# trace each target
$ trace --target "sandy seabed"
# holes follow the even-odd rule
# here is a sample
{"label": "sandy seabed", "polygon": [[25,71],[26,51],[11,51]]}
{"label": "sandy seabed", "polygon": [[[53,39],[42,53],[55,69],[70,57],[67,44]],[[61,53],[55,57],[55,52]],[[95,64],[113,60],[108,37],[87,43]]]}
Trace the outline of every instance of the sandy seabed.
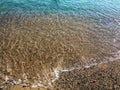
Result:
{"label": "sandy seabed", "polygon": [[[104,90],[108,89],[115,90],[120,89],[119,81],[120,81],[119,75],[120,77],[120,64],[119,62],[120,52],[119,36],[117,40],[114,34],[110,28],[105,28],[100,26],[99,22],[98,22],[93,19],[89,19],[82,17],[67,17],[60,15],[53,14],[42,17],[38,15],[29,14],[24,16],[25,15],[8,15],[0,16],[1,20],[0,27],[0,80],[0,86],[3,87],[10,86],[12,90],[29,90],[28,86],[29,87],[45,87],[49,90],[50,86],[54,90],[75,90],[73,89],[80,90],[96,90],[100,89]],[[109,63],[102,66],[99,66],[103,63]],[[11,87],[12,85],[22,85],[20,86]],[[119,35],[119,33],[120,26],[117,30]],[[113,63],[108,61],[116,61]],[[20,87],[23,86],[24,88]]]}

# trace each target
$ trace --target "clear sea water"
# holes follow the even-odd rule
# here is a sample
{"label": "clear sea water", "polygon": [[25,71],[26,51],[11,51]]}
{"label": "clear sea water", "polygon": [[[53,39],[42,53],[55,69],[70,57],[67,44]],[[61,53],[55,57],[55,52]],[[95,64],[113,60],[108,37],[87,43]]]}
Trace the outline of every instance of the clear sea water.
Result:
{"label": "clear sea water", "polygon": [[[26,14],[30,14],[39,15],[42,17],[43,17],[50,14],[53,15],[58,15],[69,18],[73,18],[71,19],[73,20],[77,18],[79,20],[71,21],[69,25],[71,25],[70,28],[74,29],[71,31],[74,33],[80,33],[77,35],[79,35],[89,43],[96,49],[99,50],[102,55],[101,54],[95,55],[97,53],[93,52],[92,53],[92,48],[88,48],[87,46],[89,52],[85,55],[82,55],[85,57],[81,57],[83,60],[87,58],[87,55],[89,58],[89,54],[93,55],[93,56],[86,64],[82,65],[87,68],[91,66],[99,64],[103,62],[104,63],[107,61],[112,61],[120,59],[120,0],[0,0],[0,25],[4,22],[2,21],[6,21],[10,18],[9,16],[18,14],[23,15],[23,18]],[[63,63],[66,62],[65,65],[70,64],[70,65],[62,67],[64,69],[58,69],[56,68],[54,72],[55,76],[55,77],[53,80],[59,77],[58,73],[60,72],[58,71],[69,71],[74,69],[79,68],[80,64],[81,65],[77,59],[74,64],[68,61],[63,61]],[[85,24],[80,24],[82,19],[83,19],[84,23]],[[60,28],[57,24],[55,29]],[[72,43],[73,47],[76,44]],[[64,28],[66,28],[66,29],[70,27],[69,26]],[[82,28],[83,28],[83,30],[79,29]],[[14,19],[14,17],[11,18]],[[35,18],[33,17],[32,17],[33,19]],[[112,54],[113,56],[113,57],[111,56]],[[60,16],[59,19],[61,18]]]}
{"label": "clear sea water", "polygon": [[118,0],[1,0],[0,3],[0,9],[1,13],[4,12],[12,11],[15,12],[39,12],[39,13],[43,12],[46,13],[44,12],[51,13],[58,13],[68,15],[92,15],[90,16],[105,15],[103,16],[107,15],[112,16],[110,15],[115,15],[119,14],[120,10],[120,1]]}

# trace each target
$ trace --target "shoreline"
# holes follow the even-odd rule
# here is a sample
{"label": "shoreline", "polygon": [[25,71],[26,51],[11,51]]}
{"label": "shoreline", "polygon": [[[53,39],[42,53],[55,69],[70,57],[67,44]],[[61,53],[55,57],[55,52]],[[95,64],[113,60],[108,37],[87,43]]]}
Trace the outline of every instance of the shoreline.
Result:
{"label": "shoreline", "polygon": [[[15,19],[11,21],[11,18],[5,21],[8,21],[6,25],[3,22],[3,26],[0,27],[1,37],[0,35],[1,41],[0,40],[1,48],[1,65],[2,70],[0,71],[2,80],[3,81],[7,82],[15,80],[14,82],[20,84],[24,83],[28,84],[35,83],[39,83],[39,85],[51,85],[53,82],[57,77],[55,70],[58,68],[58,71],[62,72],[62,70],[66,70],[66,68],[76,68],[80,66],[80,67],[84,68],[85,66],[88,67],[87,65],[91,65],[97,63],[97,64],[108,61],[111,61],[110,58],[114,59],[115,58],[120,56],[120,52],[117,53],[116,46],[118,41],[113,41],[111,40],[115,38],[110,36],[113,32],[109,32],[105,29],[101,28],[96,22],[90,23],[92,21],[86,20],[87,21],[77,18],[71,18],[62,16],[52,15],[54,16],[50,16],[46,18],[42,17],[38,17],[33,20],[29,20],[30,17],[26,18],[22,18],[18,23],[16,23],[17,18],[11,17]],[[112,54],[112,51],[116,51],[116,52]],[[112,47],[115,45],[116,47]]]}
{"label": "shoreline", "polygon": [[[84,89],[88,90],[94,88],[95,90],[97,89],[101,89],[105,90],[107,89],[114,90],[112,89],[119,90],[120,88],[120,77],[119,79],[120,75],[120,60],[116,60],[118,61],[114,61],[112,62],[106,63],[99,65],[93,66],[89,68],[77,69],[72,71],[66,72],[61,73],[60,78],[54,83],[53,87],[45,88],[34,88],[26,87],[18,86],[20,85],[9,87],[11,88],[6,90],[59,90],[63,89],[61,90],[67,90],[65,89],[70,90],[77,89],[84,90]],[[82,82],[85,80],[85,83]],[[66,84],[64,83],[69,82]],[[73,86],[68,86],[71,85]],[[68,75],[69,73],[69,77]],[[113,71],[115,72],[112,72]]]}

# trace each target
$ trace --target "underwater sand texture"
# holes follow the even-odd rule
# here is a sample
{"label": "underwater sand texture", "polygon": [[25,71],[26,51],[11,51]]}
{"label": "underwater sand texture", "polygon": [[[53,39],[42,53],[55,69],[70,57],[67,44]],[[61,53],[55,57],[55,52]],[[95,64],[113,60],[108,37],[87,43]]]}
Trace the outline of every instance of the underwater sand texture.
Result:
{"label": "underwater sand texture", "polygon": [[[0,16],[0,86],[18,85],[34,87],[49,87],[53,86],[56,80],[58,80],[60,73],[74,70],[75,69],[89,68],[96,65],[113,61],[120,59],[120,19],[119,2],[111,4],[111,2],[98,2],[92,3],[94,2],[79,2],[75,8],[75,2],[73,5],[72,0],[69,3],[68,0],[61,6],[61,4],[54,7],[50,4],[46,3],[46,1],[42,3],[44,8],[38,3],[38,8],[32,8],[36,6],[36,2],[32,4],[32,2],[28,4],[23,1],[19,2],[16,0],[12,0],[14,1],[9,0],[8,2],[1,1]],[[72,2],[70,10],[67,6]],[[44,7],[48,4],[48,8]],[[83,5],[80,8],[79,5]],[[79,9],[79,12],[75,11]],[[39,10],[44,10],[42,11]]]}
{"label": "underwater sand texture", "polygon": [[[1,27],[1,39],[0,43],[1,47],[1,77],[4,83],[2,84],[13,82],[12,84],[31,85],[34,87],[39,86],[51,86],[54,81],[59,77],[59,72],[65,71],[67,70],[71,70],[75,68],[81,68],[88,67],[92,65],[96,65],[102,63],[110,61],[115,60],[120,57],[119,46],[119,41],[117,45],[114,42],[115,37],[110,36],[114,36],[112,31],[110,32],[109,32],[103,28],[99,29],[95,29],[100,27],[100,26],[94,23],[85,22],[81,20],[78,19],[80,18],[67,18],[60,16],[53,15],[47,16],[48,18],[39,17],[39,18],[33,20],[27,19],[29,20],[22,20],[22,19],[17,23],[14,22],[14,20],[10,22],[10,24],[3,25],[6,27]],[[94,29],[93,25],[97,27]],[[59,17],[59,21],[57,21],[58,19]],[[80,23],[75,23],[78,22]]]}

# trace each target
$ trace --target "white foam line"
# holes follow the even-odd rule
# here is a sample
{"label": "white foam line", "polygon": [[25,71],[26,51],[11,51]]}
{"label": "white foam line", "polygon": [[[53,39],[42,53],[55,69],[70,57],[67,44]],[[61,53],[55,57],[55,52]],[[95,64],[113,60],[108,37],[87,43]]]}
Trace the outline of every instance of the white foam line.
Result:
{"label": "white foam line", "polygon": [[[73,67],[68,68],[64,69],[61,67],[60,66],[54,69],[54,72],[51,72],[55,74],[54,80],[53,78],[50,82],[49,80],[49,86],[52,86],[52,82],[53,83],[57,80],[58,80],[60,76],[60,72],[69,72],[77,69],[86,68],[90,68],[90,67],[98,65],[103,64],[110,62],[119,60],[120,58],[120,50],[117,54],[118,57],[114,58],[110,58],[107,62],[107,60],[99,63],[93,63],[89,65],[87,65],[87,64],[82,67],[81,66]],[[41,86],[46,88],[48,86],[42,85],[43,84],[37,85],[33,84],[32,86],[33,88],[36,87],[40,86],[41,88]],[[119,56],[118,54],[119,52]]]}
{"label": "white foam line", "polygon": [[[89,65],[84,65],[83,67],[86,68],[90,68],[90,67],[102,64],[107,64],[105,63],[116,61],[120,59],[120,52],[119,50],[116,54],[116,58],[108,58],[110,59],[99,63],[93,63]],[[62,72],[69,72],[77,69],[81,69],[82,67],[78,66],[80,67],[71,67],[66,69],[62,69],[58,70],[56,69],[54,73],[56,74],[56,79],[53,80],[53,82],[57,80],[58,78],[59,80],[59,73]]]}

